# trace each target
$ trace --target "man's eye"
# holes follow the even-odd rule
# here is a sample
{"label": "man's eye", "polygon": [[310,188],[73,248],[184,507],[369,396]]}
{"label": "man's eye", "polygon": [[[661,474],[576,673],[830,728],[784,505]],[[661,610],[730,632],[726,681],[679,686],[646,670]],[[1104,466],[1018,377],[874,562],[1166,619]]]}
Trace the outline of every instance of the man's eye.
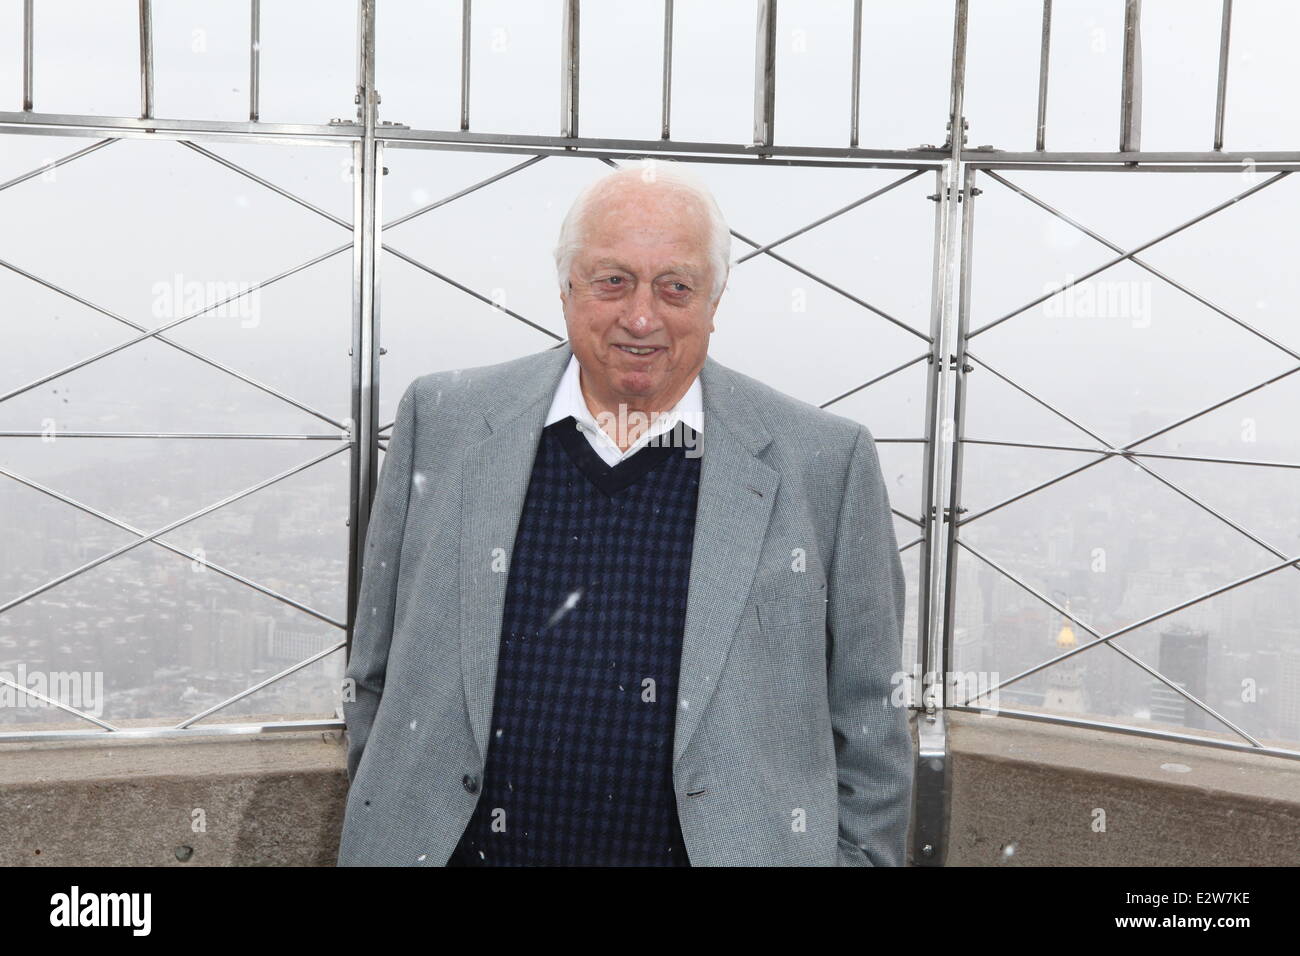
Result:
{"label": "man's eye", "polygon": [[622,280],[622,276],[611,276],[601,281],[612,283],[621,284]]}

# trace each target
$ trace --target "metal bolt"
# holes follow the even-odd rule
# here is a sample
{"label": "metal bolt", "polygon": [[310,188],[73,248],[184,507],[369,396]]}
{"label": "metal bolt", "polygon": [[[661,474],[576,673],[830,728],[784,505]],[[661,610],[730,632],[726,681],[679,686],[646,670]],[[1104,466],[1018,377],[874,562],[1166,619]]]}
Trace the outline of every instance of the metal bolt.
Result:
{"label": "metal bolt", "polygon": [[932,857],[934,854],[934,849],[932,845],[927,844],[922,847],[922,855],[928,857]]}

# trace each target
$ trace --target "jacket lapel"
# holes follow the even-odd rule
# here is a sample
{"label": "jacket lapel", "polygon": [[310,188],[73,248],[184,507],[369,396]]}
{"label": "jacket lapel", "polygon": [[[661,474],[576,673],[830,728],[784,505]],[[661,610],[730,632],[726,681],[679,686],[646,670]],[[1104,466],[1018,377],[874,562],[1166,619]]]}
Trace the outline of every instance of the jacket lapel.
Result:
{"label": "jacket lapel", "polygon": [[572,352],[566,343],[539,356],[536,373],[483,411],[482,433],[486,436],[466,454],[462,475],[460,588],[462,669],[469,718],[481,758],[485,761],[510,557],[547,411]]}
{"label": "jacket lapel", "polygon": [[[703,450],[680,672],[673,763],[680,759],[714,691],[753,580],[779,480],[778,474],[755,456],[772,440],[748,402],[744,387],[726,368],[708,357],[700,374],[705,418],[699,448]],[[509,560],[547,410],[572,351],[567,344],[541,354],[535,375],[483,412],[480,441],[470,449],[463,466],[460,580],[462,668],[469,718],[481,759],[486,760]]]}
{"label": "jacket lapel", "polygon": [[779,483],[779,474],[755,456],[772,441],[760,419],[754,414],[743,385],[724,367],[708,357],[700,374],[703,396],[703,427],[699,446],[703,451],[679,683],[673,762],[679,762],[714,692],[753,581]]}

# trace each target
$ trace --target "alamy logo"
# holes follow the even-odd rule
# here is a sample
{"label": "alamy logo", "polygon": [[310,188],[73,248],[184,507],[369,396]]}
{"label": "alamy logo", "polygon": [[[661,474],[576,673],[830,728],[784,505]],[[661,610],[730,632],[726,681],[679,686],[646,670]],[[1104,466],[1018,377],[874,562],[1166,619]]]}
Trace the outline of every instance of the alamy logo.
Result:
{"label": "alamy logo", "polygon": [[646,412],[629,409],[625,403],[620,403],[618,412],[603,411],[594,417],[599,428],[618,443],[621,448],[629,446],[647,434],[646,447],[684,447],[686,451],[685,457],[692,458],[702,457],[702,438],[700,417],[685,412],[675,421],[670,413],[663,412],[653,418]]}
{"label": "alamy logo", "polygon": [[0,671],[0,707],[49,707],[62,705],[98,716],[102,714],[104,702],[103,672],[70,672],[28,671],[25,664],[19,662],[16,672]]}
{"label": "alamy logo", "polygon": [[135,936],[149,936],[151,925],[151,893],[80,893],[78,886],[72,885],[70,893],[58,893],[52,896],[50,922],[54,927],[131,927]]}

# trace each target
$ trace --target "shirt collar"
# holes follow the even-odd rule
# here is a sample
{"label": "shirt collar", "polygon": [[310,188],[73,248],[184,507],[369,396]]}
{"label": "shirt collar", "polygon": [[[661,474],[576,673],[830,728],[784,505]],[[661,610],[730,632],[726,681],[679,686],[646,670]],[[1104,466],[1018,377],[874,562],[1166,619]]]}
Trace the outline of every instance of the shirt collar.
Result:
{"label": "shirt collar", "polygon": [[597,437],[624,457],[646,444],[654,437],[673,428],[679,421],[683,421],[698,433],[702,433],[703,405],[700,379],[698,374],[684,395],[669,413],[653,423],[625,453],[619,450],[617,444],[601,429],[590,411],[582,394],[579,376],[580,366],[576,355],[572,355],[557,387],[545,421],[546,426],[572,415],[579,423],[587,425]]}

